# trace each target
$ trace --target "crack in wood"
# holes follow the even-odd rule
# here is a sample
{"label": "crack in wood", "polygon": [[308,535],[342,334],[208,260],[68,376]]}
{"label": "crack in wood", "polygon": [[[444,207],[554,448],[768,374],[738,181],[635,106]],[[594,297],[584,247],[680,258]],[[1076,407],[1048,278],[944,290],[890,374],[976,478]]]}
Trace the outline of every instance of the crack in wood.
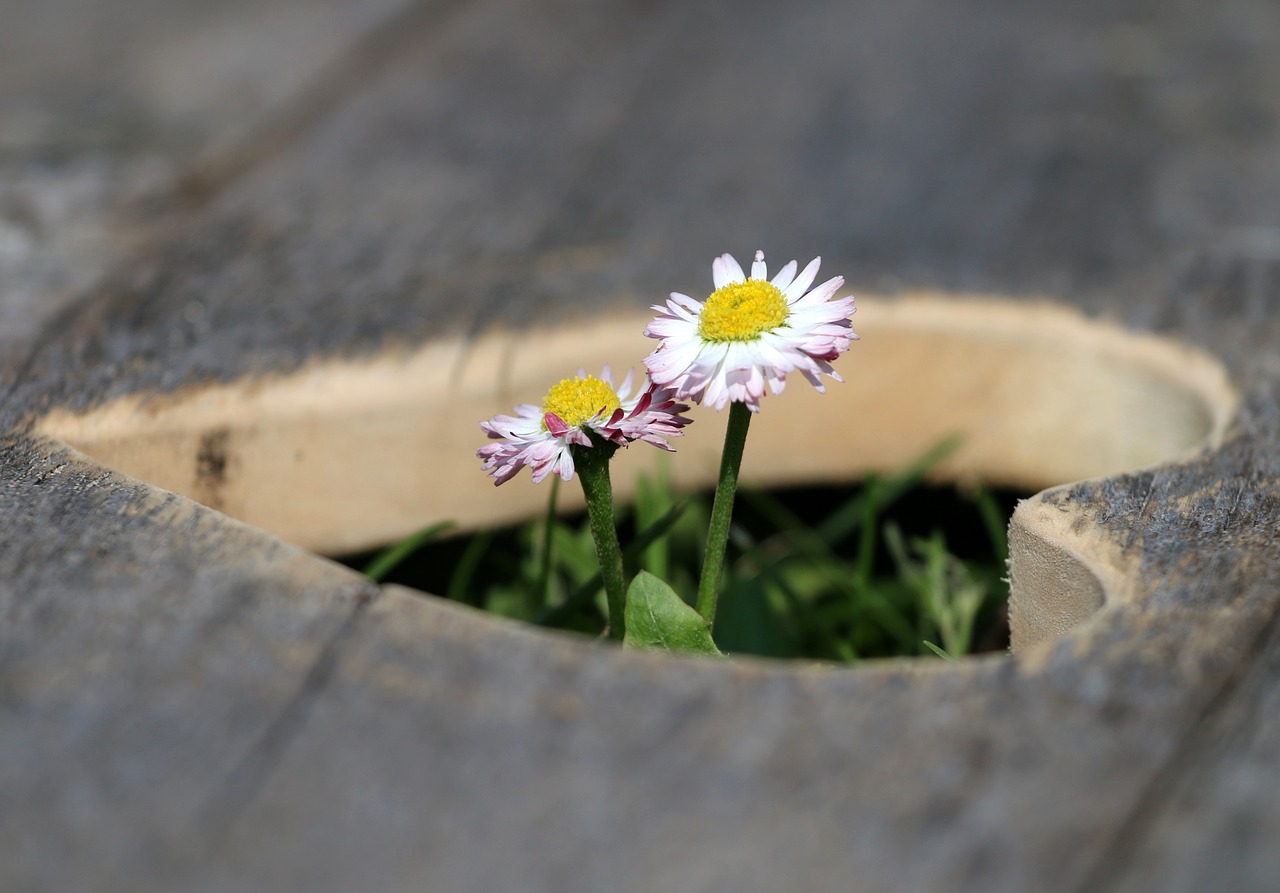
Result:
{"label": "crack in wood", "polygon": [[1124,547],[1126,550],[1132,548],[1142,528],[1149,504],[1156,488],[1156,481],[1154,475],[1148,479],[1141,502],[1133,518]]}
{"label": "crack in wood", "polygon": [[257,739],[196,812],[196,838],[205,841],[210,850],[216,850],[231,832],[240,816],[250,807],[305,725],[314,706],[336,673],[343,649],[358,627],[366,611],[380,596],[381,590],[371,583],[354,593],[352,607],[340,626],[324,646],[308,670],[297,690]]}
{"label": "crack in wood", "polygon": [[1217,688],[1211,691],[1188,729],[1163,765],[1157,769],[1136,799],[1133,807],[1075,889],[1079,893],[1103,893],[1107,891],[1132,889],[1128,882],[1132,871],[1141,871],[1137,854],[1143,842],[1149,839],[1162,815],[1187,785],[1187,779],[1199,776],[1212,769],[1216,762],[1204,758],[1213,754],[1215,742],[1229,740],[1249,731],[1228,719],[1240,698],[1260,699],[1264,693],[1259,678],[1268,672],[1267,662],[1255,659],[1270,647],[1280,647],[1280,599],[1271,605],[1266,622],[1260,625],[1258,633],[1243,650],[1248,656],[1234,662],[1234,668]]}

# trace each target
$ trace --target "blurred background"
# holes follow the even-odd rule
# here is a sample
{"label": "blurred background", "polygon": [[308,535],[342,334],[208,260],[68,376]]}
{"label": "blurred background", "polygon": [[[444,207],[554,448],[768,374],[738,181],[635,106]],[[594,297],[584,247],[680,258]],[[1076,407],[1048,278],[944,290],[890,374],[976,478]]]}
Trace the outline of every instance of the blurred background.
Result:
{"label": "blurred background", "polygon": [[[306,293],[367,340],[504,318],[519,322],[579,312],[581,300],[648,302],[676,286],[702,287],[711,256],[763,247],[776,262],[821,253],[865,293],[921,288],[1056,297],[1140,327],[1198,329],[1216,321],[1185,295],[1211,293],[1224,310],[1264,319],[1280,285],[1280,6],[1268,0],[1206,2],[1003,0],[802,3],[516,0],[306,0],[52,0],[38,4],[0,3],[0,343],[8,347],[30,336],[59,309],[130,258],[112,291],[146,289],[136,261],[190,219],[183,264],[199,288],[168,281],[164,314],[178,339],[195,340],[242,299],[269,304],[282,289]],[[295,310],[281,310],[244,335],[248,361],[282,338],[316,348]],[[229,256],[271,254],[270,288],[260,260],[227,274]]]}

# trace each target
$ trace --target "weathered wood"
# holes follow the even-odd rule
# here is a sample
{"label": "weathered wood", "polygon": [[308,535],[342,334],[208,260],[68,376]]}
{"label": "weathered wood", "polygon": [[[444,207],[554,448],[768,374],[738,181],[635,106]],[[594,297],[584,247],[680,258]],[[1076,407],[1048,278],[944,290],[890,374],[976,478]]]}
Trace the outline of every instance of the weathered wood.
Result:
{"label": "weathered wood", "polygon": [[[52,0],[43,3],[4,3],[0,33],[0,347],[6,352],[32,336],[76,295],[190,205],[192,187],[238,169],[272,143],[271,136],[296,124],[333,98],[335,84],[358,83],[388,38],[377,26],[394,23],[404,0],[362,0],[358,3],[322,3],[276,0],[265,3],[232,3]],[[175,190],[186,200],[174,205]]]}
{"label": "weathered wood", "polygon": [[[1041,2],[1003,5],[813,3],[783,15],[760,3],[492,3],[422,4],[378,67],[335,93],[332,106],[212,179],[206,206],[92,290],[5,373],[1,566],[0,878],[13,889],[433,888],[466,890],[1165,889],[1225,875],[1241,889],[1274,887],[1275,766],[1280,740],[1273,713],[1280,548],[1276,290],[1280,73],[1274,6],[1262,0],[1200,6]],[[955,666],[904,661],[853,670],[659,659],[507,624],[394,588],[372,589],[350,573],[214,512],[66,452],[37,433],[42,421],[144,395],[157,417],[197,392],[247,394],[299,375],[532,329],[636,311],[670,289],[706,287],[709,257],[761,246],[777,261],[819,253],[861,293],[975,293],[1057,301],[1145,332],[1173,336],[1221,360],[1242,400],[1220,442],[1172,463],[1051,489],[1023,506],[1018,529],[1064,551],[1081,587],[1095,587],[1104,609],[1060,639]],[[1052,609],[1053,577],[1014,559],[1015,585]],[[854,391],[860,370],[857,346],[844,369]],[[506,407],[479,405],[461,426]]]}

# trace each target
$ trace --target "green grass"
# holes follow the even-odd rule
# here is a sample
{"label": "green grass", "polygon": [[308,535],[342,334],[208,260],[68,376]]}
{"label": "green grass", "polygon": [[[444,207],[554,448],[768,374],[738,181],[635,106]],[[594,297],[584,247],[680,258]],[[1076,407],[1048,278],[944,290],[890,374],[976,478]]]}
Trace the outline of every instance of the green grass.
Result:
{"label": "green grass", "polygon": [[[975,651],[1006,648],[1005,524],[1015,496],[1006,493],[921,486],[925,474],[953,444],[944,444],[897,474],[866,479],[861,486],[739,491],[714,636],[722,652],[847,662],[872,657],[915,656],[952,659]],[[377,578],[397,582],[519,620],[597,636],[604,628],[606,612],[592,540],[584,515],[562,518],[550,512],[534,522],[447,539],[441,524],[373,556],[354,556],[349,562]],[[711,495],[678,495],[662,480],[642,481],[634,504],[618,509],[628,579],[642,568],[668,581],[687,601],[694,601]]]}

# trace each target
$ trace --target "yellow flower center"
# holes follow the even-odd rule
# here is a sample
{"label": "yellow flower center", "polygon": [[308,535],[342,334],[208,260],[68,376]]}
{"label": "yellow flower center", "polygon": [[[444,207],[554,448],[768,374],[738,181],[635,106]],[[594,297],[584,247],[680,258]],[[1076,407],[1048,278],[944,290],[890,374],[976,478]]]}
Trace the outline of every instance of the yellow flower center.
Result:
{"label": "yellow flower center", "polygon": [[585,379],[577,377],[563,380],[549,390],[542,404],[543,413],[553,413],[571,427],[578,427],[596,416],[604,407],[606,418],[621,406],[615,390],[606,382],[589,374]]}
{"label": "yellow flower center", "polygon": [[731,283],[716,290],[706,301],[700,315],[699,334],[703,340],[711,342],[750,341],[762,333],[781,326],[788,318],[788,307],[783,293],[768,281],[750,279],[744,282]]}

